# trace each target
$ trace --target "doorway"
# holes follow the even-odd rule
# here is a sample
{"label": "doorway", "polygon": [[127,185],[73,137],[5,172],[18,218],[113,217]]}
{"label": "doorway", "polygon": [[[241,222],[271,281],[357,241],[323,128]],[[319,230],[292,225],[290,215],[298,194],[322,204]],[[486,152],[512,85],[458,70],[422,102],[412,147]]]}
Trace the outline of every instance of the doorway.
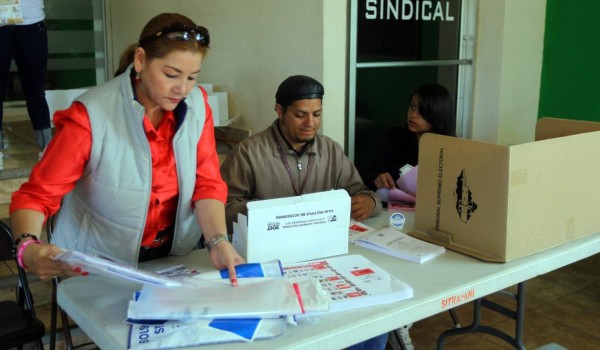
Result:
{"label": "doorway", "polygon": [[455,100],[458,136],[467,137],[472,89],[472,67],[473,41],[475,26],[476,2],[472,0],[351,0],[349,78],[349,113],[347,129],[347,147],[348,155],[359,169],[366,166],[378,143],[379,139],[385,130],[393,126],[402,126],[405,122],[411,90],[424,83],[439,83],[447,88]]}

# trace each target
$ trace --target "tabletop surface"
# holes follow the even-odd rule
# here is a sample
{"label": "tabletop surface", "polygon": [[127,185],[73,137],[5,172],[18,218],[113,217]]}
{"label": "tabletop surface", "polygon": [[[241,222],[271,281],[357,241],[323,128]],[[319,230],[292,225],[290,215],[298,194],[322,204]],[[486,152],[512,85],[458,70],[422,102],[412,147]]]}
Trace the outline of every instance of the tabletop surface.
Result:
{"label": "tabletop surface", "polygon": [[[360,254],[398,278],[412,286],[414,290],[414,298],[389,304],[322,315],[302,320],[298,326],[288,326],[284,335],[272,339],[256,341],[252,343],[235,343],[204,345],[202,349],[298,349],[313,346],[330,349],[342,348],[474,300],[585,258],[600,251],[600,232],[554,248],[503,264],[486,262],[448,250],[433,260],[420,264],[409,262],[350,244],[348,254]],[[134,291],[139,290],[141,285],[112,278],[91,276],[70,278],[59,284],[58,303],[89,337],[101,348],[126,348],[128,326],[122,322],[126,318],[127,305]],[[161,267],[179,264],[195,267],[201,272],[213,270],[206,250],[197,250],[183,257],[170,257],[141,264],[141,268],[152,270]],[[377,228],[387,223],[387,216],[382,214],[379,218],[369,219],[364,223]],[[411,229],[414,220],[413,213],[405,213],[407,220],[404,228]],[[347,322],[349,314],[354,322]]]}

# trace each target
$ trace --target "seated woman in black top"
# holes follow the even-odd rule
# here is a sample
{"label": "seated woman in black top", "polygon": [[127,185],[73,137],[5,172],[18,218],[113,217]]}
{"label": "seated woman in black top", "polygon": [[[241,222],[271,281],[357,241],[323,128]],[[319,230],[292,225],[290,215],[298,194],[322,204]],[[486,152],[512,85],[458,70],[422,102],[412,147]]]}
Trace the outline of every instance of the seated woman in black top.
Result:
{"label": "seated woman in black top", "polygon": [[418,86],[410,95],[408,110],[405,125],[392,128],[386,131],[369,167],[361,173],[364,183],[372,189],[385,188],[391,189],[396,187],[396,182],[400,173],[400,168],[407,164],[416,166],[418,162],[418,154],[419,140],[422,134],[429,132],[444,135],[455,136],[456,121],[453,101],[448,90],[444,86],[434,83]]}

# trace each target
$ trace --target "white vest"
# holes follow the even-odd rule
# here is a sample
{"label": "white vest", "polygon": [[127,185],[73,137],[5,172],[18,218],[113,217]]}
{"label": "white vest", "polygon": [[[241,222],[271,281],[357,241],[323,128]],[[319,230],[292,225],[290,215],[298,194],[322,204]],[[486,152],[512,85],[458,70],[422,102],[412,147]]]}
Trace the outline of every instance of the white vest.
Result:
{"label": "white vest", "polygon": [[[77,181],[73,190],[65,196],[54,229],[53,242],[58,246],[94,254],[105,255],[136,266],[147,214],[151,189],[152,163],[149,143],[143,128],[144,108],[134,98],[128,69],[125,73],[83,94],[77,100],[84,104],[88,112],[91,127],[92,143],[89,161],[86,165],[82,177]],[[173,141],[179,188],[179,196],[171,255],[185,255],[196,246],[201,234],[191,203],[196,181],[197,147],[206,119],[204,93],[194,87],[187,98],[178,105],[174,112],[179,125]]]}

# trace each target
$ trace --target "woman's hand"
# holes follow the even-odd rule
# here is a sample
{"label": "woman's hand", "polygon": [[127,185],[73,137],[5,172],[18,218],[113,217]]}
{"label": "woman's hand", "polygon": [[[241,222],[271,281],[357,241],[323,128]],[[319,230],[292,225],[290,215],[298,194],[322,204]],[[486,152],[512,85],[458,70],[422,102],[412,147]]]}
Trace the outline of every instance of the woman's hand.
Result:
{"label": "woman's hand", "polygon": [[27,266],[27,269],[37,275],[41,280],[46,281],[59,276],[87,274],[79,268],[75,268],[68,264],[54,259],[52,258],[62,252],[60,248],[52,244],[41,243],[39,244],[31,244],[24,248],[22,261],[25,266]]}
{"label": "woman's hand", "polygon": [[376,188],[383,188],[392,189],[396,187],[394,181],[390,173],[385,172],[387,173],[382,173],[378,175],[374,182]]}
{"label": "woman's hand", "polygon": [[213,264],[217,269],[222,269],[227,268],[229,273],[229,277],[232,285],[235,286],[237,285],[237,278],[235,268],[235,266],[240,264],[245,263],[245,260],[240,256],[232,245],[228,241],[223,241],[212,248],[210,252],[210,257]]}

